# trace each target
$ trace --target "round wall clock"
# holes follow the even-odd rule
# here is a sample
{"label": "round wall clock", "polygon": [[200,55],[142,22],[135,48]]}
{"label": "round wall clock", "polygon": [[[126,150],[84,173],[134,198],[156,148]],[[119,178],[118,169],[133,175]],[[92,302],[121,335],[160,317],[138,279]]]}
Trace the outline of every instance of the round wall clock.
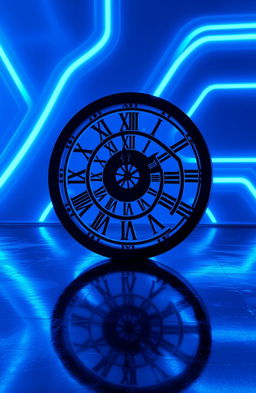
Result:
{"label": "round wall clock", "polygon": [[126,260],[121,263],[105,263],[85,272],[70,284],[58,300],[52,319],[52,337],[55,348],[62,361],[71,374],[82,383],[97,391],[119,393],[137,393],[179,392],[194,381],[201,373],[207,361],[211,346],[211,329],[207,313],[201,300],[192,288],[173,271],[167,270],[149,260],[134,263]]}
{"label": "round wall clock", "polygon": [[180,243],[193,229],[200,219],[207,205],[211,183],[211,160],[205,143],[200,133],[190,118],[174,105],[162,99],[142,93],[123,93],[105,97],[92,103],[84,108],[70,120],[58,138],[51,157],[49,172],[49,188],[55,210],[61,222],[71,235],[87,248],[102,255],[117,258],[126,258],[142,256],[149,257],[165,252]]}

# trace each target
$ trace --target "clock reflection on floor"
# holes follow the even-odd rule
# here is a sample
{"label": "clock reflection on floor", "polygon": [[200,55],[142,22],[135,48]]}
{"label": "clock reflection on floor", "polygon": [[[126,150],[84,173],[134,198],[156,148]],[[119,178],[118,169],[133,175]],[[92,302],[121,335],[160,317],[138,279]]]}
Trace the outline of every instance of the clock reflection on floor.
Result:
{"label": "clock reflection on floor", "polygon": [[103,98],[87,106],[71,119],[58,138],[52,154],[49,171],[49,185],[52,202],[59,219],[71,235],[87,248],[102,255],[121,259],[133,257],[150,257],[166,251],[180,243],[193,229],[201,218],[209,198],[211,179],[211,162],[205,142],[194,123],[179,109],[163,99],[140,93],[122,93]]}
{"label": "clock reflection on floor", "polygon": [[111,261],[100,264],[84,273],[71,283],[60,297],[55,308],[52,319],[52,336],[55,348],[65,366],[74,377],[87,386],[99,391],[112,392],[178,392],[191,383],[199,376],[207,361],[211,345],[211,331],[208,317],[204,305],[196,293],[187,282],[173,271],[165,269],[149,260],[136,262],[124,261],[120,263]]}

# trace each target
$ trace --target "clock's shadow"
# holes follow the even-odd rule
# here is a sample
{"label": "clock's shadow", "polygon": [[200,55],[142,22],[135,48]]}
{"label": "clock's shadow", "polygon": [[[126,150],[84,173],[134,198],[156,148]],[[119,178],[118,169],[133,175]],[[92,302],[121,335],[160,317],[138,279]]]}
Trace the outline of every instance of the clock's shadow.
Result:
{"label": "clock's shadow", "polygon": [[208,316],[202,301],[188,283],[175,272],[162,267],[149,260],[129,262],[106,261],[87,271],[81,275],[69,285],[59,299],[52,316],[52,339],[58,355],[69,372],[81,383],[92,389],[107,392],[178,392],[188,386],[200,375],[209,357],[211,345],[211,330]]}

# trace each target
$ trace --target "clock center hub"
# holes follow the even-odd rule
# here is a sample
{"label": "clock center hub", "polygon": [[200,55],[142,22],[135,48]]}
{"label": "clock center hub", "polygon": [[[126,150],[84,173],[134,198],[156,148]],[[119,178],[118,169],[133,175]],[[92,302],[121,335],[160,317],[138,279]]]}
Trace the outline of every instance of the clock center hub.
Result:
{"label": "clock center hub", "polygon": [[150,171],[148,167],[148,161],[146,156],[140,152],[133,150],[123,150],[114,154],[106,163],[103,173],[103,182],[108,193],[114,198],[120,201],[129,202],[134,201],[142,197],[148,190],[150,183]]}

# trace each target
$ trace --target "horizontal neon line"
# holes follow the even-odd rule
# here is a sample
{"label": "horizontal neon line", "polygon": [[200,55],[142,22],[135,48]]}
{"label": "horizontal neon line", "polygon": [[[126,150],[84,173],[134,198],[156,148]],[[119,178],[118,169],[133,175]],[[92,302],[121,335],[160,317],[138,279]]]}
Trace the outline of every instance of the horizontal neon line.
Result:
{"label": "horizontal neon line", "polygon": [[239,177],[214,177],[213,179],[213,183],[220,184],[241,184],[245,186],[255,199],[256,199],[256,189],[253,185],[247,178]]}
{"label": "horizontal neon line", "polygon": [[216,158],[218,157],[213,157],[212,160],[213,163],[256,163],[256,157],[223,157]]}
{"label": "horizontal neon line", "polygon": [[25,156],[36,139],[42,128],[46,122],[54,107],[59,97],[68,81],[74,72],[85,63],[99,52],[105,45],[109,39],[111,34],[111,0],[105,0],[104,2],[105,6],[104,11],[104,32],[102,36],[98,42],[84,54],[70,64],[66,69],[60,78],[53,91],[44,109],[38,119],[34,127],[24,143],[14,158],[8,166],[3,173],[0,178],[0,186],[1,188],[14,171]]}
{"label": "horizontal neon line", "polygon": [[178,56],[169,69],[160,83],[154,91],[153,95],[157,96],[161,96],[161,95],[166,87],[170,82],[180,67],[191,54],[201,46],[210,43],[217,43],[237,41],[252,41],[256,40],[256,34],[238,34],[216,35],[209,35],[198,39],[191,44]]}
{"label": "horizontal neon line", "polygon": [[32,104],[32,100],[26,88],[15,70],[11,62],[7,56],[2,46],[0,46],[0,57],[3,63],[12,79],[21,95],[25,101],[28,107],[29,108],[30,108]]}

